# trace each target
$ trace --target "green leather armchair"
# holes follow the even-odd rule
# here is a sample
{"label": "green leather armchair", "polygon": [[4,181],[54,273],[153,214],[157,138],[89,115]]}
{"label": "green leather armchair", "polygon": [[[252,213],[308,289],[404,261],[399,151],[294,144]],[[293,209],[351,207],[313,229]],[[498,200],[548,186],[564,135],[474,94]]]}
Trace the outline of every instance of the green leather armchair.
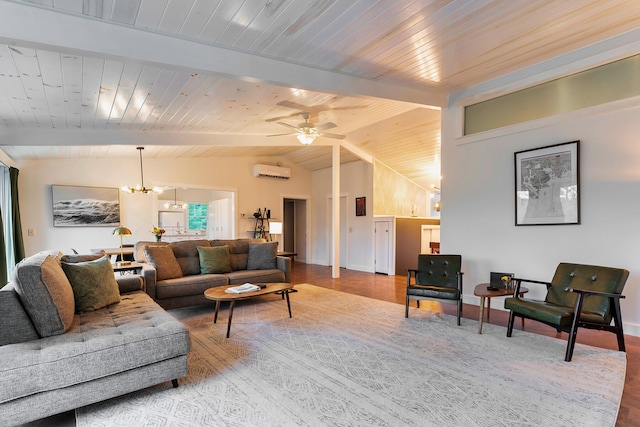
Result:
{"label": "green leather armchair", "polygon": [[[569,332],[565,361],[571,361],[574,349],[578,327],[614,332],[617,336],[619,351],[625,351],[623,328],[619,300],[623,298],[622,291],[630,273],[625,269],[566,263],[559,263],[551,282],[545,282],[515,278],[515,296],[505,299],[505,308],[510,310],[507,337],[512,337],[515,316],[538,321],[554,327],[558,332]],[[521,282],[547,285],[547,293],[544,301],[518,297]]]}
{"label": "green leather armchair", "polygon": [[461,255],[442,255],[420,254],[418,257],[418,269],[408,269],[407,282],[405,314],[405,318],[408,318],[409,300],[416,300],[418,308],[421,300],[435,300],[448,303],[453,303],[457,304],[457,325],[460,326],[460,318],[462,310],[463,274],[461,271]]}

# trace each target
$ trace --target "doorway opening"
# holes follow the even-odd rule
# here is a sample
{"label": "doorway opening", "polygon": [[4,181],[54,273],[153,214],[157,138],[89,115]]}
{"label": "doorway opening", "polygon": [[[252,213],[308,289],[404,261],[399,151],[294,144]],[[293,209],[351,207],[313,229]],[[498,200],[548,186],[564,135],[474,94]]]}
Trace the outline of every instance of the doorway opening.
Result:
{"label": "doorway opening", "polygon": [[281,251],[295,253],[295,261],[307,263],[308,254],[307,243],[307,200],[295,198],[283,198],[283,233],[278,250]]}

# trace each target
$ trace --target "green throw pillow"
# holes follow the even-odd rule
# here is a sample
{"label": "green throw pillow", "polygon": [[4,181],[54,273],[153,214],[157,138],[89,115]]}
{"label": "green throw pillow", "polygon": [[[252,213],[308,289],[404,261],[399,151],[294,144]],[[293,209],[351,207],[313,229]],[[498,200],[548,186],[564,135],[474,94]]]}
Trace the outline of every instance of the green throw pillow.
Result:
{"label": "green throw pillow", "polygon": [[81,313],[93,311],[121,301],[119,290],[111,264],[107,256],[104,256],[96,260],[76,263],[62,262],[62,267],[70,283],[74,293],[75,307],[77,313]]}
{"label": "green throw pillow", "polygon": [[198,246],[197,248],[199,256],[201,274],[219,274],[228,273],[233,271],[231,267],[229,245],[223,245],[225,246],[207,247]]}

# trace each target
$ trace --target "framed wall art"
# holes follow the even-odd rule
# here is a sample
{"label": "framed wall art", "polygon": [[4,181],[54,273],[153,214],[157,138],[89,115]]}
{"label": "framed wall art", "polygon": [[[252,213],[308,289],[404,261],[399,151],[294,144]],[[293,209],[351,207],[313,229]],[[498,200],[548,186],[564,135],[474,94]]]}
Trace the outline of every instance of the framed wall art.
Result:
{"label": "framed wall art", "polygon": [[579,224],[580,220],[579,150],[579,141],[573,141],[514,153],[515,163],[515,225],[546,225]]}
{"label": "framed wall art", "polygon": [[358,197],[355,199],[356,203],[356,216],[366,216],[366,197]]}
{"label": "framed wall art", "polygon": [[118,188],[57,185],[52,185],[52,199],[53,227],[78,227],[95,226],[116,227],[120,225],[120,213],[119,192]]}

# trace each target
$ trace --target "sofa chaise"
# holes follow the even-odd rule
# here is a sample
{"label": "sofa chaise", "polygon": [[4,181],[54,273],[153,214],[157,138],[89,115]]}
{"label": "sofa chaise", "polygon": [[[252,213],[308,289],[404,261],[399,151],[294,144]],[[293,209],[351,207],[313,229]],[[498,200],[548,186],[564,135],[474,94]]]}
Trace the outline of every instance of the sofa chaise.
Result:
{"label": "sofa chaise", "polygon": [[213,287],[248,283],[291,283],[291,258],[277,256],[277,242],[266,242],[258,240],[241,238],[228,240],[208,240],[204,239],[174,242],[137,242],[134,251],[135,260],[143,264],[142,273],[145,279],[147,293],[161,306],[166,309],[214,303],[204,297],[204,291]]}
{"label": "sofa chaise", "polygon": [[[0,290],[0,419],[3,425],[17,425],[63,412],[167,381],[177,387],[177,379],[186,375],[189,346],[189,332],[183,325],[160,307],[144,292],[144,279],[140,276],[114,276],[107,256],[62,256],[56,251],[40,252],[18,263],[12,280]],[[100,307],[100,299],[109,305]]]}

